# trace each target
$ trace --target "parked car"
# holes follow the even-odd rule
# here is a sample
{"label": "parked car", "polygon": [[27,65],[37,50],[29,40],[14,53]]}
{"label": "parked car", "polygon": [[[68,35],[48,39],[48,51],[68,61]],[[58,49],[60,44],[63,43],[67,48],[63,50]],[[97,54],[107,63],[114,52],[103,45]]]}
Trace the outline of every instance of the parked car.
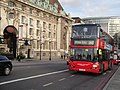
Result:
{"label": "parked car", "polygon": [[117,65],[120,63],[120,59],[116,59],[115,61],[114,59],[114,64]]}
{"label": "parked car", "polygon": [[13,53],[6,52],[2,53],[4,52],[0,53],[0,55],[6,56],[8,59],[14,59],[14,57]]}
{"label": "parked car", "polygon": [[5,75],[6,75],[6,76],[10,74],[12,70],[12,63],[6,56],[0,55],[0,74]]}

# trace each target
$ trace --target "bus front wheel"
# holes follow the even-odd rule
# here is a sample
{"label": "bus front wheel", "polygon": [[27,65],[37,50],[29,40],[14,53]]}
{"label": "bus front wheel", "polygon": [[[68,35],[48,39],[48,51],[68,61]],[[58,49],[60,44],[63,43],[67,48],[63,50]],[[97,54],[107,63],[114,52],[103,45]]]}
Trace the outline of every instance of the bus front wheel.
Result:
{"label": "bus front wheel", "polygon": [[102,65],[102,67],[100,71],[100,73],[104,73],[105,69],[104,71],[104,65]]}

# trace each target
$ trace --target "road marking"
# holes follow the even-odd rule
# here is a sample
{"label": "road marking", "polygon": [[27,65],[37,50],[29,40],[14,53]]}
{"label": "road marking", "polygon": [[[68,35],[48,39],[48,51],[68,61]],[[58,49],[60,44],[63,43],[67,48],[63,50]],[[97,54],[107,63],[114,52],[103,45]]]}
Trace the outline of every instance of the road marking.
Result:
{"label": "road marking", "polygon": [[76,75],[72,75],[69,77],[74,77]]}
{"label": "road marking", "polygon": [[58,81],[62,81],[66,79],[67,78],[61,78],[63,79],[59,79]]}
{"label": "road marking", "polygon": [[44,87],[48,86],[54,83],[53,82],[49,83],[42,86]]}
{"label": "road marking", "polygon": [[17,79],[4,82],[1,82],[0,85],[3,85],[13,83],[15,82],[27,80],[36,78],[50,75],[61,73],[69,71],[68,69],[64,70],[63,70],[49,73],[37,75],[36,76],[32,76],[24,78]]}

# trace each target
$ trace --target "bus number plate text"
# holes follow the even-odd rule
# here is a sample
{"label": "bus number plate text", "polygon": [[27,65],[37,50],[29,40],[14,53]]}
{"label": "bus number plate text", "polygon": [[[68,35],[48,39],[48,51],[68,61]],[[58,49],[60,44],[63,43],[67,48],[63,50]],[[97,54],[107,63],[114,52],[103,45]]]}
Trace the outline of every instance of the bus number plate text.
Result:
{"label": "bus number plate text", "polygon": [[79,69],[79,71],[85,71],[85,69]]}

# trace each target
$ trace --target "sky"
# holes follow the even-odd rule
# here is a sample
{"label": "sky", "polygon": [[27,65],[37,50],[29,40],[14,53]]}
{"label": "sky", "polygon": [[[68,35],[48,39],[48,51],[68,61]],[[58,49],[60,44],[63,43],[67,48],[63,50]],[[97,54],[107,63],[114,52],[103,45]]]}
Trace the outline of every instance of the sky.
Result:
{"label": "sky", "polygon": [[58,0],[62,6],[64,10],[67,14],[70,13],[71,17],[78,17],[82,18],[91,17],[98,17],[113,16],[120,16],[120,0]]}

